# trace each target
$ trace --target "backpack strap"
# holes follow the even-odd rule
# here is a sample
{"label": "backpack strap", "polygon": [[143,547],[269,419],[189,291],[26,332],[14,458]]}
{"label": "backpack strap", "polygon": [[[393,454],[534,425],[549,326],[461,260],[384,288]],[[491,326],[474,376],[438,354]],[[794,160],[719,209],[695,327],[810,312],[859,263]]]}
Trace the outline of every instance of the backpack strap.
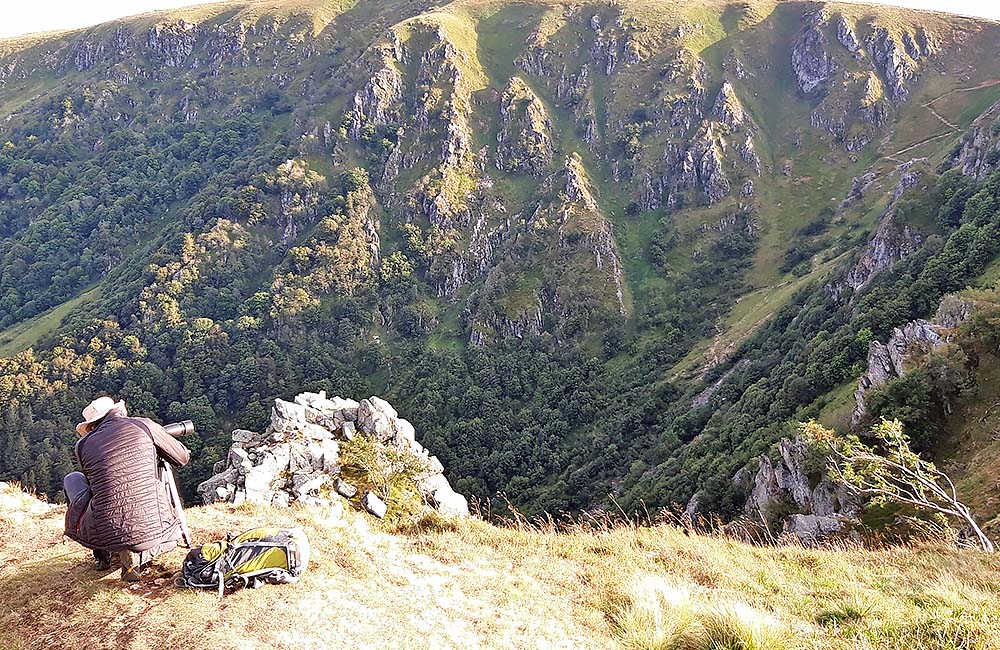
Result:
{"label": "backpack strap", "polygon": [[218,585],[218,595],[219,599],[222,599],[224,595],[226,581],[224,575],[224,569],[226,554],[224,551],[215,562],[215,575]]}

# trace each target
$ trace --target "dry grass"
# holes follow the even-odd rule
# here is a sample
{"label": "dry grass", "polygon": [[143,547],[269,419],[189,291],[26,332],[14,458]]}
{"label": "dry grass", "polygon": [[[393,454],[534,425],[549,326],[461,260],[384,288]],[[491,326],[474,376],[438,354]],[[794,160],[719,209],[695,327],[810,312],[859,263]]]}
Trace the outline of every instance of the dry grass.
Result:
{"label": "dry grass", "polygon": [[245,506],[189,509],[197,543],[262,523],[302,526],[313,542],[315,561],[299,585],[230,593],[221,602],[211,593],[175,589],[168,578],[183,560],[180,550],[165,557],[141,583],[124,587],[115,573],[100,574],[90,568],[89,553],[74,544],[60,542],[62,508],[24,517],[14,536],[0,541],[0,590],[7,605],[0,612],[0,648],[19,650],[44,648],[329,648],[514,648],[751,649],[812,648],[836,649],[1000,648],[1000,560],[981,553],[932,547],[827,550],[749,545],[718,535],[687,534],[675,526],[637,527],[623,524],[592,527],[519,524],[499,527],[477,520],[455,522],[431,515],[388,530],[376,527],[365,515],[348,510],[343,517],[310,509],[279,510]]}

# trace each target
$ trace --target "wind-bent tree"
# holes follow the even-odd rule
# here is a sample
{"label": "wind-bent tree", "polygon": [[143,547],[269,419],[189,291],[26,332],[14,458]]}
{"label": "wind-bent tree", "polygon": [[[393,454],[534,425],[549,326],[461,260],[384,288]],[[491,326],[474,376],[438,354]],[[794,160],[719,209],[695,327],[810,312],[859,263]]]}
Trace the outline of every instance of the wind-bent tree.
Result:
{"label": "wind-bent tree", "polygon": [[973,531],[983,551],[994,552],[995,546],[978,525],[968,506],[959,500],[954,483],[946,474],[912,451],[900,421],[883,419],[871,429],[876,447],[866,445],[856,436],[841,438],[815,421],[801,424],[802,433],[821,443],[831,452],[830,469],[834,477],[856,492],[871,497],[872,502],[878,504],[893,502],[907,504],[958,519]]}

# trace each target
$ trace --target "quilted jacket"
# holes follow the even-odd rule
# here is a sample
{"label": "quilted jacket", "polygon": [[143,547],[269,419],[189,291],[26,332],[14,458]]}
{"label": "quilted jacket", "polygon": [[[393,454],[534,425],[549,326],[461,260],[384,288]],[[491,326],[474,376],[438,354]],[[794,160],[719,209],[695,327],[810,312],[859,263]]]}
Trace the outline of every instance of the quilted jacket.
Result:
{"label": "quilted jacket", "polygon": [[76,447],[77,459],[90,488],[67,505],[66,535],[89,548],[114,552],[126,549],[140,552],[180,538],[180,525],[160,477],[159,457],[175,465],[186,465],[190,459],[190,453],[185,446],[165,432],[159,424],[144,418],[131,418],[111,413],[93,430],[78,441]]}

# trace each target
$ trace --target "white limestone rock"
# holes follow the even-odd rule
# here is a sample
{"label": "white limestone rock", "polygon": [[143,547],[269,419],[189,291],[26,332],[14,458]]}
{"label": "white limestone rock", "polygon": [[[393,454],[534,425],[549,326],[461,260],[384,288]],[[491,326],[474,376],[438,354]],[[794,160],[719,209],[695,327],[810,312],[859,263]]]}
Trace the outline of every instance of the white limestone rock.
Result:
{"label": "white limestone rock", "polygon": [[380,519],[384,518],[387,513],[387,504],[377,496],[371,492],[367,492],[362,499],[362,504],[366,511]]}
{"label": "white limestone rock", "polygon": [[468,501],[464,497],[453,490],[443,474],[436,474],[429,477],[419,480],[417,486],[421,494],[428,502],[434,508],[443,515],[457,517],[469,517]]}

